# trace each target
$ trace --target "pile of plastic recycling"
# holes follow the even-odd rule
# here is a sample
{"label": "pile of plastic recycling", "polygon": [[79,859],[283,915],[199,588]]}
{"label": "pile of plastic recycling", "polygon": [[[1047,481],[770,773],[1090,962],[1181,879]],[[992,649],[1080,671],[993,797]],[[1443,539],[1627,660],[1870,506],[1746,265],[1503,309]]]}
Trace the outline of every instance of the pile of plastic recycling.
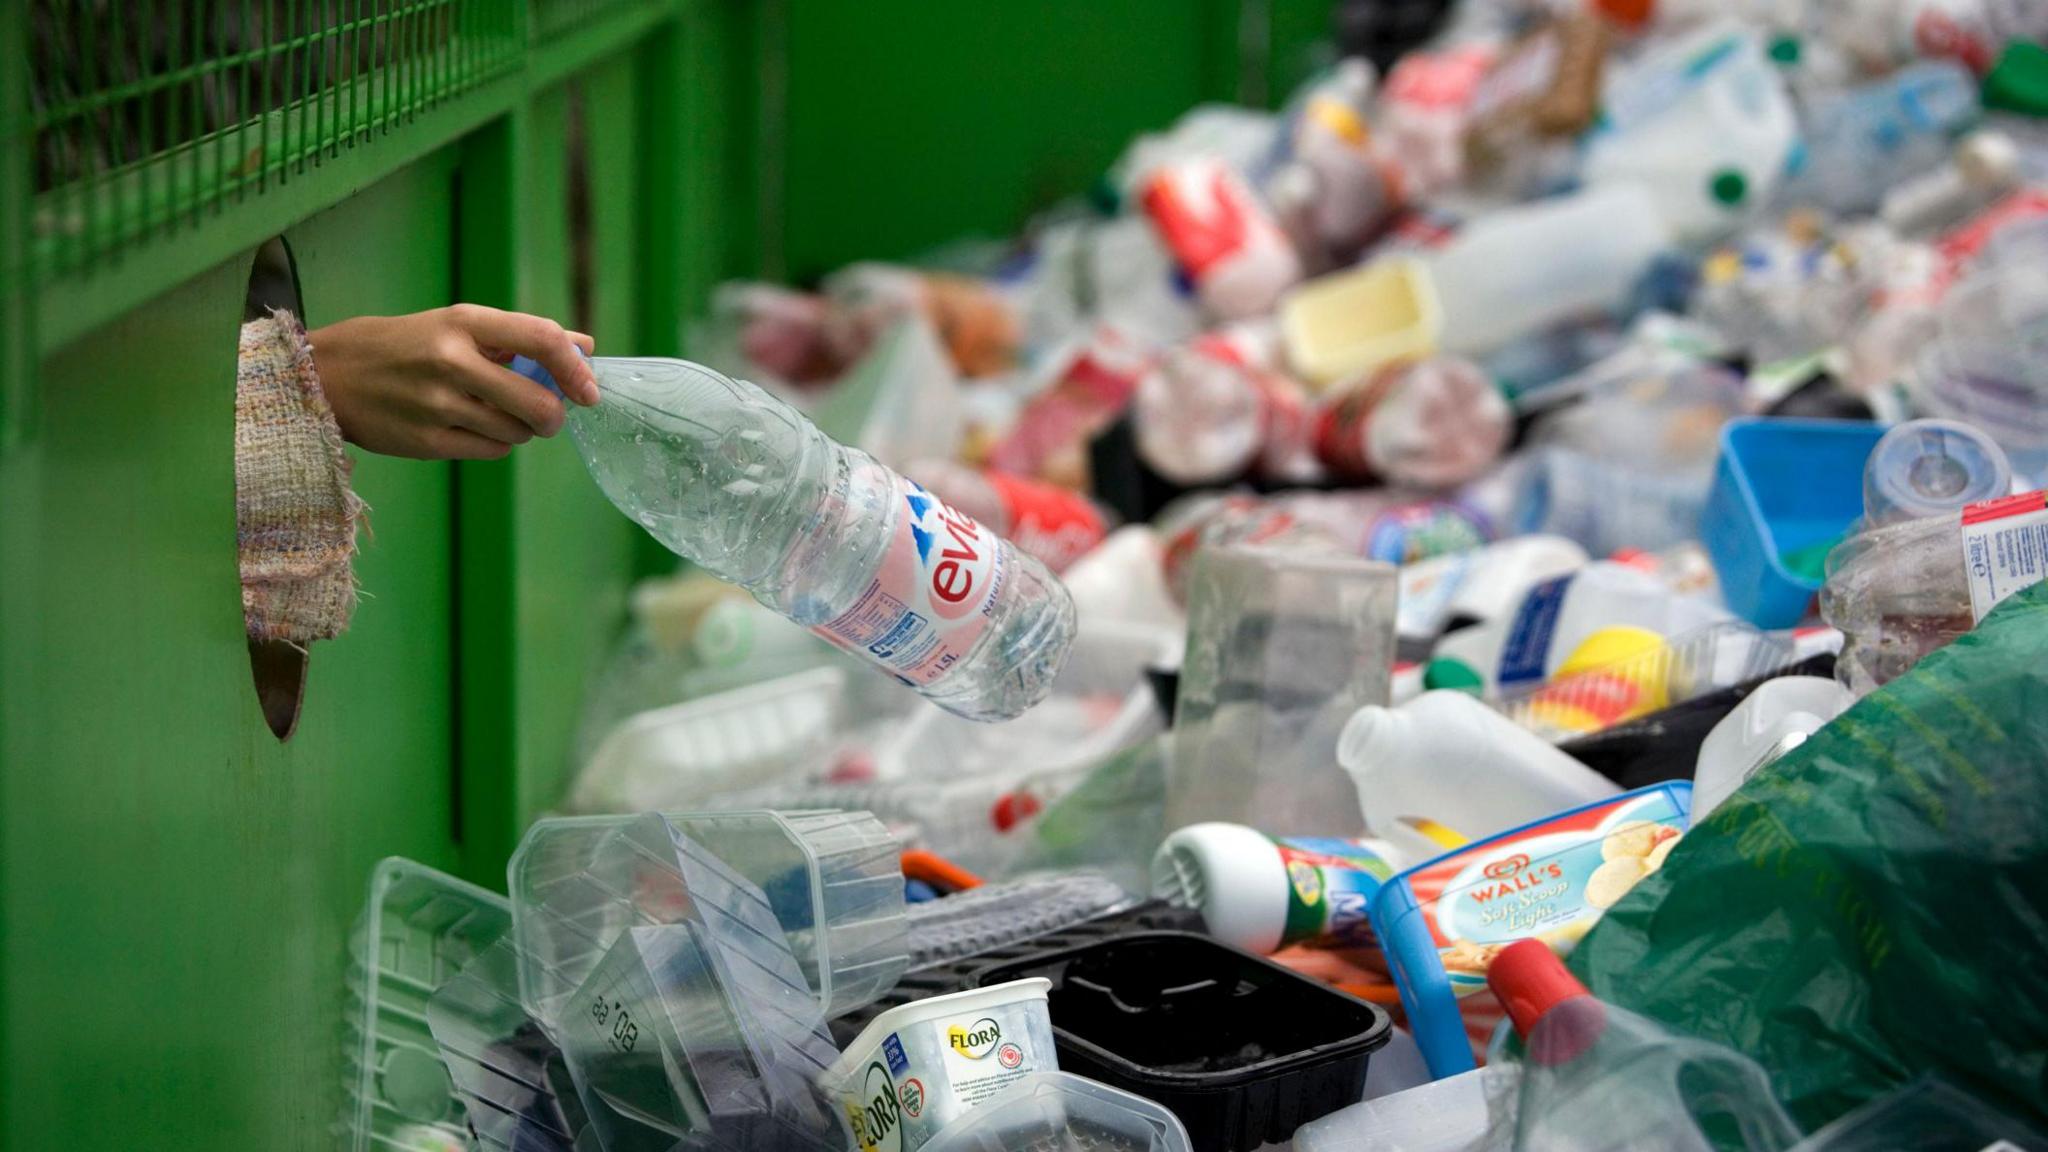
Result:
{"label": "pile of plastic recycling", "polygon": [[402,862],[379,869],[350,986],[353,1148],[680,1149],[1703,1149],[2048,1148],[2048,996],[2022,956],[2048,948],[2048,671],[2048,4],[1971,0],[1470,0],[1323,71],[1275,113],[1206,105],[1133,142],[1092,193],[1039,215],[1013,242],[955,245],[922,262],[854,264],[808,287],[728,283],[695,334],[696,363],[597,358],[604,403],[571,417],[578,449],[611,500],[689,563],[636,591],[629,629],[588,699],[563,812],[528,833],[500,896]]}

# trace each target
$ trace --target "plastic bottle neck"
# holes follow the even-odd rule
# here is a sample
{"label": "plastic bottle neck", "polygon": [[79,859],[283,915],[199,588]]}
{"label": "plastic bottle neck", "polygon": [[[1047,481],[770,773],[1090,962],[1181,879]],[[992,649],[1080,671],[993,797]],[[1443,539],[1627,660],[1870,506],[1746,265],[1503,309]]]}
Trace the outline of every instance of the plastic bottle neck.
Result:
{"label": "plastic bottle neck", "polygon": [[1562,960],[1542,941],[1527,938],[1507,946],[1494,960],[1488,970],[1488,984],[1505,1009],[1517,1033],[1524,1041],[1530,1062],[1555,1068],[1576,1060],[1596,1044],[1606,1030],[1606,1008],[1566,968]]}

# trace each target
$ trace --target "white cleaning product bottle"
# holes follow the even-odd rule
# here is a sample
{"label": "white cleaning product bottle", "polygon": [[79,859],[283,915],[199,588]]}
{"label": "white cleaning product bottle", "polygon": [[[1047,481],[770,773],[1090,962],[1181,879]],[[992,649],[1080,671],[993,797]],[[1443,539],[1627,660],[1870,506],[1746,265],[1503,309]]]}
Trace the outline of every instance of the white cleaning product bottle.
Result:
{"label": "white cleaning product bottle", "polygon": [[1478,687],[1486,696],[1536,685],[1551,678],[1580,644],[1598,630],[1619,626],[1637,627],[1671,639],[1732,618],[1726,610],[1706,600],[1678,594],[1656,576],[1626,565],[1604,561],[1530,587],[1513,610],[1484,623],[1452,631],[1438,643],[1425,679],[1429,687]]}
{"label": "white cleaning product bottle", "polygon": [[1405,820],[1429,820],[1477,841],[1565,810],[1617,795],[1621,790],[1616,784],[1464,692],[1431,691],[1395,709],[1369,705],[1356,712],[1338,737],[1337,758],[1356,784],[1367,827],[1376,837],[1399,836]]}
{"label": "white cleaning product bottle", "polygon": [[1381,884],[1400,870],[1399,854],[1384,841],[1338,838],[1272,838],[1248,826],[1208,821],[1180,828],[1161,845],[1152,862],[1152,895],[1175,905],[1199,910],[1210,936],[1260,955],[1300,942],[1360,944],[1371,941],[1368,909]]}
{"label": "white cleaning product bottle", "polygon": [[1857,696],[1831,678],[1786,675],[1769,681],[1759,686],[1709,732],[1700,747],[1696,768],[1690,819],[1695,825],[1737,790],[1753,774],[1801,744],[1811,735],[1854,704]]}
{"label": "white cleaning product bottle", "polygon": [[1485,622],[1513,609],[1532,585],[1573,572],[1589,563],[1586,550],[1566,538],[1539,534],[1509,538],[1472,551],[1449,553],[1402,566],[1399,574],[1401,599],[1397,627],[1401,637],[1431,641],[1449,627]]}

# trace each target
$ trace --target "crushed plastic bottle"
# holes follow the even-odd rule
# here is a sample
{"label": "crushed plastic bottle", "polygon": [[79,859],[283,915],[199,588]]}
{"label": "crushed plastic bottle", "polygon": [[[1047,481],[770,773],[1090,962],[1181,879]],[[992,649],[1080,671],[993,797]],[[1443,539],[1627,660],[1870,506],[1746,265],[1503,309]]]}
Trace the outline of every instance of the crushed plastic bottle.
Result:
{"label": "crushed plastic bottle", "polygon": [[[1039,562],[859,451],[835,444],[794,410],[752,385],[681,360],[598,357],[591,361],[603,398],[596,407],[574,410],[570,429],[585,463],[611,501],[671,549],[847,650],[888,671],[947,710],[981,721],[1015,717],[1046,696],[1073,640],[1076,616],[1066,591]],[[522,356],[514,370],[551,386],[546,370]]]}
{"label": "crushed plastic bottle", "polygon": [[1514,1147],[1522,1152],[1621,1152],[1625,1150],[1783,1152],[1798,1142],[1799,1132],[1774,1100],[1769,1076],[1756,1063],[1735,1052],[1667,1030],[1656,1023],[1593,998],[1543,941],[1528,938],[1508,945],[1491,962],[1487,982],[1509,1013],[1524,1049]]}
{"label": "crushed plastic bottle", "polygon": [[1384,369],[1342,390],[1318,413],[1314,437],[1317,456],[1333,475],[1346,480],[1383,479],[1391,483],[1438,489],[1454,487],[1477,478],[1501,455],[1512,431],[1512,410],[1492,380],[1475,363],[1455,357],[1444,356]]}
{"label": "crushed plastic bottle", "polygon": [[1965,635],[1998,601],[2048,576],[2048,493],[2033,492],[1972,505],[1959,512],[1911,520],[1851,536],[1829,553],[1819,604],[1822,617],[1845,635],[1836,677],[1859,696],[1905,673],[1925,656]]}
{"label": "crushed plastic bottle", "polygon": [[1134,435],[1139,456],[1157,473],[1177,483],[1191,485],[1226,482],[1252,473],[1270,479],[1299,482],[1315,478],[1318,470],[1309,446],[1312,415],[1309,399],[1299,383],[1262,365],[1258,356],[1247,353],[1242,342],[1214,332],[1164,354],[1140,380],[1133,399]]}
{"label": "crushed plastic bottle", "polygon": [[1816,206],[1841,214],[1866,214],[1878,208],[1888,188],[1938,167],[1949,155],[1953,141],[1979,114],[1976,79],[1962,66],[1946,61],[1925,61],[1835,97],[1807,117],[1797,172],[1783,192],[1793,203]]}

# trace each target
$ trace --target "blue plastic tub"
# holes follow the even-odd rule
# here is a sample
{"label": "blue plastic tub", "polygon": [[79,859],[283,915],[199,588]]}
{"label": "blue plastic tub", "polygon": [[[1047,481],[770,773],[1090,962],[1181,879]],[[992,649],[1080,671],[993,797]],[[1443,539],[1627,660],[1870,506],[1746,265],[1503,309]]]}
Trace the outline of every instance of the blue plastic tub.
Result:
{"label": "blue plastic tub", "polygon": [[1454,850],[1395,876],[1378,890],[1369,915],[1399,991],[1410,1029],[1434,1079],[1442,1079],[1476,1067],[1475,1053],[1506,1013],[1486,986],[1486,968],[1495,952],[1517,939],[1538,938],[1565,952],[1646,872],[1614,876],[1623,855],[1637,856],[1654,869],[1688,828],[1692,785],[1674,780],[1571,809]]}
{"label": "blue plastic tub", "polygon": [[1838,537],[1862,514],[1862,478],[1866,460],[1886,429],[1866,422],[1767,418],[1733,420],[1724,428],[1714,484],[1701,523],[1702,538],[1716,569],[1728,609],[1761,628],[1791,628],[1805,617],[1821,582],[1795,574],[1784,562],[1784,556]]}

